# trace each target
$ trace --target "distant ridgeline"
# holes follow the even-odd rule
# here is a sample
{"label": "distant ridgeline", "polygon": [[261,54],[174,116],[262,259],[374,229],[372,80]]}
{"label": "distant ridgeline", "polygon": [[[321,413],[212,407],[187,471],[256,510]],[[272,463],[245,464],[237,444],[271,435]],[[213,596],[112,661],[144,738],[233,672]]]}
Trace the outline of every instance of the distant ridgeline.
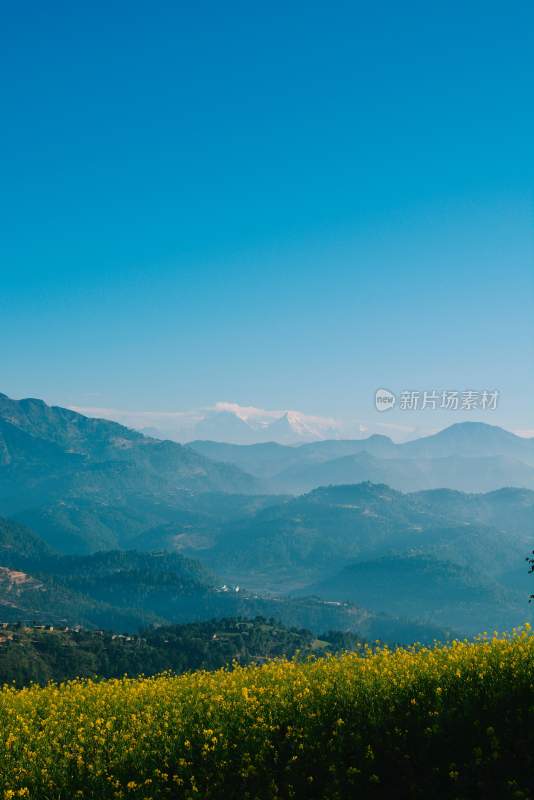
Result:
{"label": "distant ridgeline", "polygon": [[[189,446],[153,439],[112,422],[90,418],[34,399],[15,401],[0,393],[0,621],[77,626],[134,633],[149,625],[179,624],[225,617],[273,617],[283,624],[313,631],[348,630],[367,638],[402,643],[509,628],[533,619],[534,606],[527,603],[532,587],[524,559],[534,547],[534,491],[526,487],[534,487],[534,442],[479,422],[457,424],[435,435],[400,445],[378,435],[362,440],[317,442],[296,447],[271,444],[241,446],[195,441]],[[457,489],[492,490],[484,494],[467,494]]]}
{"label": "distant ridgeline", "polygon": [[237,662],[241,664],[260,663],[273,657],[304,657],[361,648],[362,641],[352,633],[330,632],[318,637],[306,630],[282,626],[274,621],[259,617],[252,620],[228,619],[162,627],[145,631],[139,636],[78,629],[57,629],[53,626],[28,626],[4,623],[0,625],[0,684],[11,683],[21,686],[34,682],[61,681],[78,677],[104,678],[156,674],[167,670],[179,673],[199,669],[213,670]]}

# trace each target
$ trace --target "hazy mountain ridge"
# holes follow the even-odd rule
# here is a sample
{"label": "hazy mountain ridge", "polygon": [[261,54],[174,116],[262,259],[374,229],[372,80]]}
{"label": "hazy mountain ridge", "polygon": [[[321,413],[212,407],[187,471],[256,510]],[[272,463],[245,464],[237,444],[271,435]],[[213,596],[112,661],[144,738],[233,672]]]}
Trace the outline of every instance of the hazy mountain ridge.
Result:
{"label": "hazy mountain ridge", "polygon": [[[480,621],[487,612],[487,625],[522,622],[524,558],[533,546],[534,492],[513,487],[484,494],[467,494],[440,487],[468,482],[471,488],[501,486],[510,476],[530,474],[529,455],[533,442],[476,422],[459,424],[430,437],[398,446],[382,435],[362,440],[331,440],[290,447],[272,443],[247,446],[195,442],[189,447],[151,439],[111,421],[94,419],[35,400],[16,401],[0,396],[0,511],[31,527],[0,531],[0,566],[28,576],[16,580],[7,572],[2,573],[6,614],[63,616],[93,625],[106,618],[133,630],[146,621],[181,622],[221,615],[274,614],[286,623],[318,628],[376,629],[377,621],[370,577],[386,559],[403,564],[405,577],[385,625],[399,633],[399,615],[416,613],[426,631],[466,618],[464,630],[471,630],[468,616]],[[429,592],[428,575],[448,586],[450,602],[441,608],[420,608],[413,601],[416,585]],[[328,599],[286,598],[287,591],[328,592]],[[195,558],[197,577],[190,582],[183,557]],[[301,492],[312,486],[312,491],[298,496],[265,494],[265,489]],[[198,560],[220,576],[215,584],[198,566]],[[244,586],[242,592],[221,591],[222,582]],[[356,576],[358,586],[347,586],[347,575]],[[157,561],[154,551],[170,551]],[[403,494],[396,489],[412,489],[422,490]],[[318,479],[330,484],[315,488]]]}
{"label": "hazy mountain ridge", "polygon": [[19,461],[28,462],[28,450],[40,454],[43,449],[49,465],[56,460],[49,454],[57,455],[57,460],[68,464],[72,471],[79,462],[82,469],[75,474],[90,474],[90,470],[125,470],[128,479],[128,467],[134,467],[138,475],[142,475],[149,491],[155,491],[157,481],[161,486],[160,491],[197,490],[249,491],[256,487],[254,479],[235,467],[212,462],[189,448],[173,442],[153,439],[113,422],[90,418],[64,408],[47,406],[43,401],[31,399],[16,401],[0,394],[0,418],[12,434],[14,429],[26,435],[24,452],[20,452],[19,442],[2,434],[3,466],[9,466]]}
{"label": "hazy mountain ridge", "polygon": [[308,414],[297,410],[269,410],[251,406],[242,406],[237,403],[222,401],[210,407],[186,411],[129,411],[122,409],[71,406],[72,410],[94,417],[116,421],[136,430],[159,439],[168,439],[182,443],[197,439],[208,439],[220,442],[232,442],[242,444],[277,441],[286,444],[295,444],[331,438],[340,438],[342,431],[359,431],[359,425],[345,423],[331,418]]}
{"label": "hazy mountain ridge", "polygon": [[49,406],[38,400],[15,401],[0,395],[0,513],[20,516],[21,521],[28,521],[55,546],[60,546],[64,534],[66,549],[71,535],[71,551],[86,551],[123,545],[125,539],[153,526],[170,521],[174,509],[180,509],[191,493],[216,492],[251,494],[259,491],[259,481],[233,465],[215,462],[178,443],[151,439],[113,422],[88,418],[67,409]]}
{"label": "hazy mountain ridge", "polygon": [[345,440],[328,440],[291,447],[273,443],[244,446],[194,440],[190,446],[203,455],[236,465],[261,479],[272,492],[302,493],[323,485],[356,483],[367,480],[390,485],[402,491],[416,491],[443,487],[472,492],[486,492],[506,486],[517,486],[534,489],[534,440],[523,438],[497,427],[475,422],[463,422],[451,426],[436,434],[398,445],[386,436],[374,435],[365,439]]}
{"label": "hazy mountain ridge", "polygon": [[233,570],[239,565],[259,565],[275,579],[276,572],[290,565],[294,572],[321,569],[325,558],[332,569],[339,561],[402,551],[407,548],[423,549],[438,555],[451,550],[457,563],[476,562],[493,573],[507,567],[527,551],[533,537],[534,505],[525,498],[534,501],[534,492],[511,493],[510,506],[517,495],[522,512],[522,523],[519,527],[508,507],[508,525],[503,507],[503,497],[509,496],[505,491],[476,496],[453,493],[454,503],[449,510],[444,499],[439,500],[434,493],[403,494],[387,486],[367,483],[357,485],[322,487],[309,493],[259,511],[254,516],[235,521],[222,528],[213,551],[208,557],[218,561],[221,569],[231,564]]}
{"label": "hazy mountain ridge", "polygon": [[270,484],[274,490],[300,494],[322,485],[355,483],[370,480],[376,483],[385,483],[399,490],[409,492],[446,487],[469,492],[486,492],[505,486],[522,486],[534,489],[534,467],[501,455],[479,457],[451,456],[436,458],[420,458],[412,457],[404,459],[378,458],[365,452],[304,467],[296,466],[284,471],[271,480]]}

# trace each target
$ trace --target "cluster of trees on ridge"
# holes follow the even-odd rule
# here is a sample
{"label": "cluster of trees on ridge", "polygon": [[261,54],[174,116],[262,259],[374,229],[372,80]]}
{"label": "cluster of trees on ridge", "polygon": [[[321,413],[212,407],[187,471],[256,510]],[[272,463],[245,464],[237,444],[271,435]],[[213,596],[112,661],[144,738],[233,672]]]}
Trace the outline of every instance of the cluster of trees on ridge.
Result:
{"label": "cluster of trees on ridge", "polygon": [[53,626],[28,626],[18,623],[0,625],[0,684],[13,683],[17,686],[66,680],[79,677],[102,678],[143,675],[150,676],[167,670],[179,673],[199,669],[211,670],[230,666],[235,662],[242,664],[259,663],[274,657],[301,657],[361,648],[364,643],[353,633],[329,632],[319,637],[304,629],[286,627],[270,619],[258,617],[252,620],[241,618],[223,619],[146,629],[141,635],[128,635],[84,629],[57,629]]}

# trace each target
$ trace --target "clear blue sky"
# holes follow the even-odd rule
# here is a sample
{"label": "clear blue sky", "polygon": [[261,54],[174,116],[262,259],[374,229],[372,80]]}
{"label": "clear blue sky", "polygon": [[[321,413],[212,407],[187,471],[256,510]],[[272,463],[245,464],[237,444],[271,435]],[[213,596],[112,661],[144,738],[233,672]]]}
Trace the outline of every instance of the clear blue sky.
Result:
{"label": "clear blue sky", "polygon": [[1,126],[0,131],[0,390],[14,396],[37,395],[54,402],[151,409],[190,408],[223,399],[248,404],[354,416],[370,412],[374,388],[498,388],[503,392],[498,421],[513,427],[534,425],[534,238],[533,234],[534,8],[531,2],[240,3],[230,2],[22,2],[2,4],[0,31]]}

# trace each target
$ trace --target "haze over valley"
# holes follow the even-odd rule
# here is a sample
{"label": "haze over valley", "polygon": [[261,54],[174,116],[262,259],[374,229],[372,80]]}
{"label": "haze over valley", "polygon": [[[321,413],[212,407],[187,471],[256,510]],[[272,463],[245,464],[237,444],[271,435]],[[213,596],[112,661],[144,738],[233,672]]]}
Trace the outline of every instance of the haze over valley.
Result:
{"label": "haze over valley", "polygon": [[0,600],[6,620],[26,619],[135,632],[144,626],[235,616],[274,616],[281,622],[320,631],[336,629],[396,641],[475,634],[485,628],[511,628],[532,618],[525,560],[534,543],[534,441],[483,423],[463,422],[426,437],[398,444],[383,435],[351,440],[328,439],[294,446],[271,442],[239,445],[201,440],[185,445],[153,438],[113,422],[88,417],[35,399],[14,400],[0,395]]}

